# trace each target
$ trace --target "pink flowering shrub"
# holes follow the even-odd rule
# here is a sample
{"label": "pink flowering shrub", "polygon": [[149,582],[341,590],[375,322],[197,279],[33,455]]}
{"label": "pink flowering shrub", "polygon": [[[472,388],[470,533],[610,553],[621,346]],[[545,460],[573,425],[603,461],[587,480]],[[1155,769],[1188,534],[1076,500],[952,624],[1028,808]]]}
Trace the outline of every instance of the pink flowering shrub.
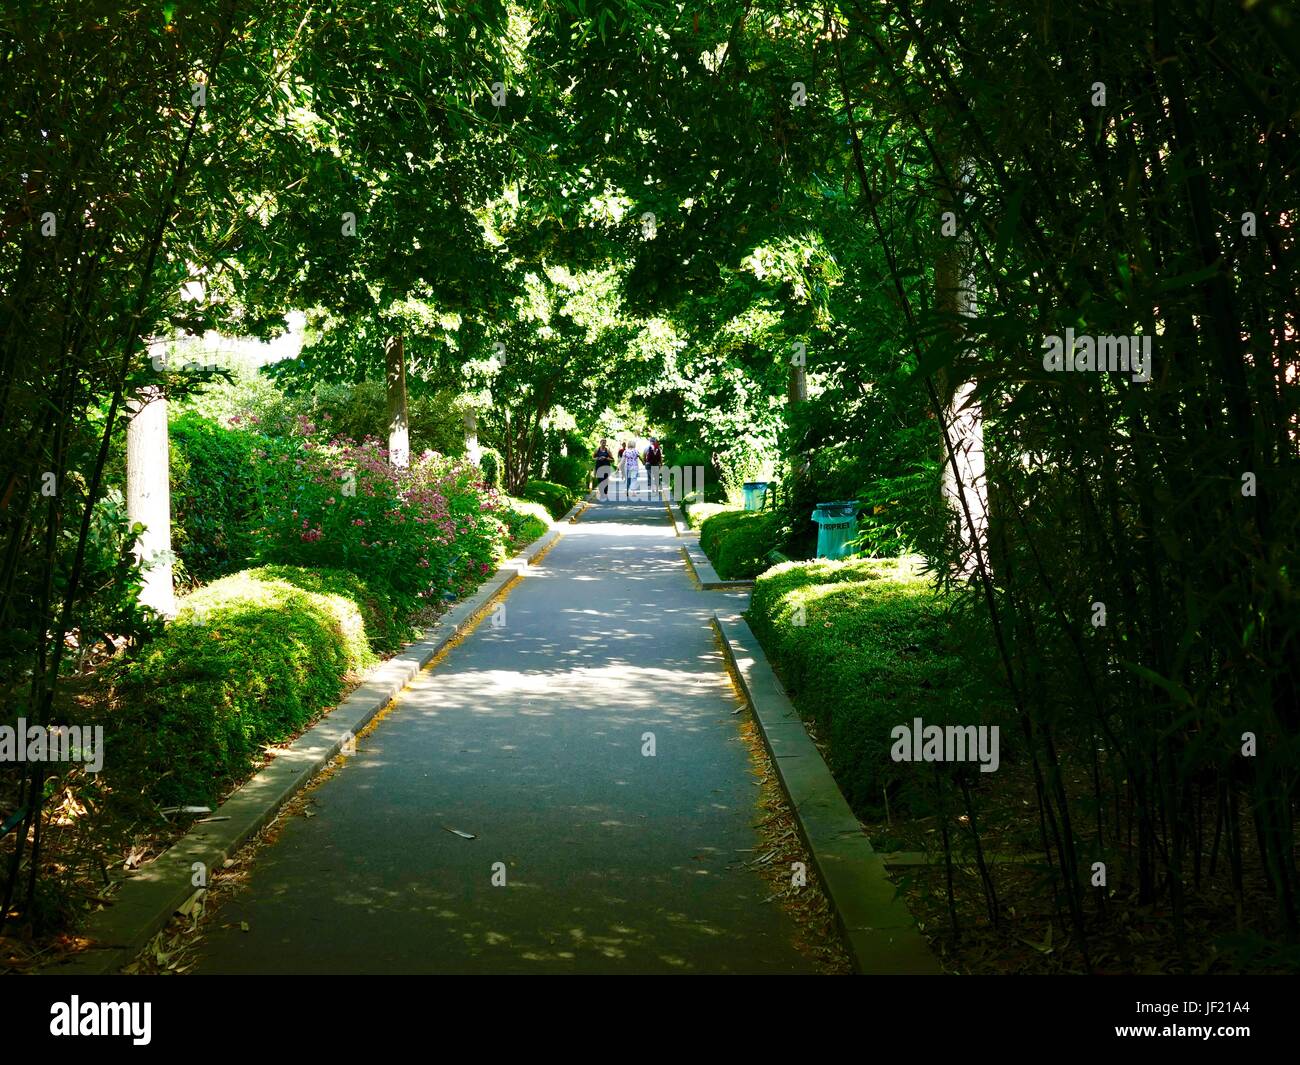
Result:
{"label": "pink flowering shrub", "polygon": [[357,443],[341,439],[321,441],[314,425],[301,417],[289,437],[264,438],[258,462],[266,524],[259,532],[259,556],[265,561],[312,567],[346,568],[372,586],[390,593],[409,607],[421,600],[456,597],[478,584],[503,556],[508,533],[502,519],[505,499],[481,483],[481,471],[469,463],[430,452],[412,458],[409,469],[395,470],[387,463],[387,452],[375,437]]}

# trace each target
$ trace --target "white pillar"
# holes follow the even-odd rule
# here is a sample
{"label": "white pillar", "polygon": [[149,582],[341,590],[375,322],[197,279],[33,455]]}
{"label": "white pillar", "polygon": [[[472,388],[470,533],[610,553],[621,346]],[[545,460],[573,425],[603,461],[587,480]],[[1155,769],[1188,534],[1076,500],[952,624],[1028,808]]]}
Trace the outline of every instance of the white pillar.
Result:
{"label": "white pillar", "polygon": [[476,466],[481,465],[481,450],[478,443],[476,411],[472,408],[467,408],[463,415],[465,448],[468,459]]}
{"label": "white pillar", "polygon": [[127,403],[130,419],[127,432],[127,511],[129,523],[142,525],[146,528],[135,549],[144,566],[140,602],[169,618],[176,614],[170,528],[168,405],[162,390],[153,385],[139,393]]}

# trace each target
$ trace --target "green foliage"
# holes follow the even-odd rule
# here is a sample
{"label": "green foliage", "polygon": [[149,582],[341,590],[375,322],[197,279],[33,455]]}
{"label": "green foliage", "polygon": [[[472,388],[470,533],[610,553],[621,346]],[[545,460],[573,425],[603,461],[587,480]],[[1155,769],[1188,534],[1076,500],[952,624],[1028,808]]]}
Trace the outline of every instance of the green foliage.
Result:
{"label": "green foliage", "polygon": [[388,464],[377,441],[318,443],[314,426],[304,420],[292,438],[265,438],[258,454],[266,507],[259,535],[258,558],[295,565],[344,568],[359,575],[372,587],[383,587],[408,610],[421,601],[453,598],[478,584],[494,567],[504,548],[505,528],[496,515],[502,505],[496,492],[481,488],[479,469],[467,463],[427,453],[412,459],[409,469],[397,470]]}
{"label": "green foliage", "polygon": [[494,489],[501,487],[501,455],[495,448],[485,447],[481,449],[480,465],[482,480],[487,488]]}
{"label": "green foliage", "polygon": [[72,620],[79,635],[79,645],[84,650],[95,641],[112,636],[125,637],[131,644],[148,638],[160,629],[161,621],[152,610],[141,606],[138,599],[142,583],[141,565],[134,553],[136,536],[143,526],[130,527],[124,498],[119,490],[111,489],[94,506],[87,538],[83,574],[84,590]]}
{"label": "green foliage", "polygon": [[564,485],[538,480],[529,480],[520,493],[521,498],[539,503],[546,507],[552,518],[560,518],[572,508],[576,498],[574,491]]}
{"label": "green foliage", "polygon": [[[367,437],[386,437],[387,401],[384,383],[377,381],[365,381],[356,384],[330,383],[317,385],[299,404],[307,416],[318,425],[327,426],[332,434],[353,440],[363,440]],[[454,455],[464,452],[463,417],[453,406],[454,392],[442,391],[431,394],[412,393],[408,398],[409,445],[413,455],[429,450],[439,454]]]}
{"label": "green foliage", "polygon": [[[941,508],[938,471],[924,453],[929,441],[911,432],[895,434],[887,445],[892,454],[881,453],[886,449],[855,440],[824,439],[806,465],[795,460],[784,471],[782,489],[776,495],[783,520],[791,530],[790,551],[801,558],[814,556],[818,529],[811,516],[818,503],[835,500],[857,500],[859,504],[857,551],[883,557],[911,552],[926,530],[943,523],[947,515]],[[908,458],[901,453],[909,446],[913,450]]]}
{"label": "green foliage", "polygon": [[288,567],[266,567],[227,576],[183,598],[177,619],[136,658],[117,664],[108,677],[115,705],[106,741],[115,752],[114,770],[144,779],[149,795],[161,804],[212,803],[226,787],[244,777],[259,760],[262,745],[284,740],[339,700],[350,678],[376,662],[367,621],[378,628],[380,644],[392,638],[395,608],[352,574],[326,571],[296,572]]}
{"label": "green foliage", "polygon": [[542,503],[510,497],[504,497],[505,506],[502,512],[502,518],[505,523],[512,546],[517,547],[527,545],[544,535],[551,528],[551,517],[546,507]]}
{"label": "green foliage", "polygon": [[259,525],[263,506],[262,489],[256,467],[257,436],[237,428],[228,428],[191,410],[172,419],[169,429],[171,451],[170,482],[173,521],[172,544],[183,572],[177,578],[205,582],[242,568],[255,553],[257,541],[252,532]]}
{"label": "green foliage", "polygon": [[[357,441],[386,435],[387,414],[385,385],[379,380],[348,381],[320,380],[304,384],[284,367],[296,366],[297,359],[271,367],[271,372],[237,368],[228,380],[215,380],[185,402],[185,409],[202,415],[210,422],[226,423],[232,416],[270,436],[289,436],[302,417],[333,435]],[[462,415],[455,407],[456,392],[446,387],[435,391],[412,384],[408,402],[409,441],[412,454],[427,450],[452,455],[463,453],[464,444]]]}
{"label": "green foliage", "polygon": [[578,455],[570,454],[563,456],[555,456],[548,463],[547,472],[552,481],[559,484],[574,493],[580,493],[585,487],[594,465],[594,459],[589,455]]}
{"label": "green foliage", "polygon": [[[384,585],[372,586],[356,574],[342,570],[274,564],[266,564],[243,572],[247,579],[287,583],[304,592],[326,596],[343,597],[356,606],[361,613],[366,637],[373,651],[383,656],[399,650],[408,642],[418,636],[419,630],[411,624],[401,602],[389,595]],[[204,605],[204,599],[197,590],[185,601],[198,607]]]}
{"label": "green foliage", "polygon": [[829,745],[829,761],[838,783],[859,817],[875,816],[882,801],[883,788],[918,784],[917,767],[890,759],[890,728],[918,717],[927,723],[981,724],[986,698],[970,659],[970,641],[955,634],[943,599],[936,595],[932,582],[900,561],[863,560],[842,562],[824,561],[782,563],[757,579],[746,616],[802,716],[815,722]]}
{"label": "green foliage", "polygon": [[768,552],[779,545],[781,528],[778,518],[769,512],[732,510],[728,509],[717,513],[703,521],[700,527],[700,543],[721,578],[726,580],[751,578],[764,571],[770,564],[764,559]]}
{"label": "green foliage", "polygon": [[685,516],[690,527],[698,531],[706,520],[720,513],[735,511],[737,508],[730,504],[724,503],[709,503],[693,501],[688,501],[685,505]]}
{"label": "green foliage", "polygon": [[[665,465],[701,471],[704,485],[701,501],[720,504],[727,502],[726,490],[710,453],[700,448],[684,448],[679,450],[672,448],[670,444],[665,444],[664,451]],[[694,495],[700,496],[697,479]]]}
{"label": "green foliage", "polygon": [[740,440],[719,451],[719,458],[721,486],[728,502],[736,506],[743,502],[743,484],[760,479],[766,466],[770,468],[774,450],[773,446],[749,440]]}

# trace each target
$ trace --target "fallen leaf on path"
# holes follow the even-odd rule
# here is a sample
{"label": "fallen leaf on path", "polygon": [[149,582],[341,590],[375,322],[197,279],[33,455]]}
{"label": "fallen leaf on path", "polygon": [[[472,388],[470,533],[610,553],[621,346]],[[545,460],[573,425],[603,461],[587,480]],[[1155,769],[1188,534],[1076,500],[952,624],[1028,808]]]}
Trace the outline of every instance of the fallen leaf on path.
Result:
{"label": "fallen leaf on path", "polygon": [[203,888],[199,888],[183,903],[179,906],[175,912],[183,916],[189,916],[201,898],[207,891]]}
{"label": "fallen leaf on path", "polygon": [[462,838],[471,840],[477,838],[475,835],[467,832],[444,825],[442,826],[445,830]]}

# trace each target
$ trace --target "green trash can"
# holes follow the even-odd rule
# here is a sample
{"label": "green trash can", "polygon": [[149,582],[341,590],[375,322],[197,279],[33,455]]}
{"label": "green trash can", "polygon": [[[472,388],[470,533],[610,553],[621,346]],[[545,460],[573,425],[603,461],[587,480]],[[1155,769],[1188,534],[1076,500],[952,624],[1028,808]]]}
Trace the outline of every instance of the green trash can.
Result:
{"label": "green trash can", "polygon": [[759,482],[745,482],[743,488],[744,510],[749,511],[763,509],[767,492],[770,486],[770,482]]}
{"label": "green trash can", "polygon": [[849,544],[857,537],[857,520],[858,502],[854,500],[820,502],[811,516],[818,526],[817,558],[840,559],[854,554]]}

